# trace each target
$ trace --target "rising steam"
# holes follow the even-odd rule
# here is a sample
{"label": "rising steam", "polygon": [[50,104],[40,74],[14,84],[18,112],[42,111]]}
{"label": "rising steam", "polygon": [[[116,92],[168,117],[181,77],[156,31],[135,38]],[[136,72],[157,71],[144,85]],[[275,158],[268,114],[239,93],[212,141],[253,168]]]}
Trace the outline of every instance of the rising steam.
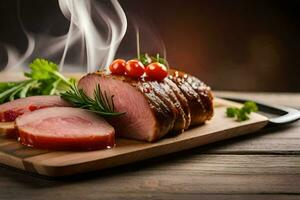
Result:
{"label": "rising steam", "polygon": [[[62,58],[60,65],[62,67],[64,63],[65,57],[70,46],[70,42],[78,32],[81,32],[82,45],[85,47],[88,73],[94,71],[100,66],[102,68],[108,66],[112,61],[119,45],[125,34],[127,27],[127,20],[125,14],[117,0],[106,1],[98,2],[90,0],[59,0],[60,7],[63,13],[70,21],[70,25]],[[102,26],[97,26],[98,22]]]}
{"label": "rising steam", "polygon": [[[54,58],[60,58],[60,69],[63,70],[63,67],[67,58],[74,64],[87,66],[87,72],[93,72],[100,68],[102,69],[108,66],[112,61],[120,43],[125,35],[127,27],[127,20],[124,12],[117,0],[104,0],[100,1],[88,0],[58,0],[60,8],[64,15],[70,22],[68,33],[64,35],[57,37],[46,35],[35,35],[29,33],[22,27],[29,43],[26,51],[23,55],[19,55],[16,50],[10,47],[7,48],[8,61],[4,69],[7,71],[20,71],[20,67],[37,57]],[[70,53],[71,51],[76,53]]]}

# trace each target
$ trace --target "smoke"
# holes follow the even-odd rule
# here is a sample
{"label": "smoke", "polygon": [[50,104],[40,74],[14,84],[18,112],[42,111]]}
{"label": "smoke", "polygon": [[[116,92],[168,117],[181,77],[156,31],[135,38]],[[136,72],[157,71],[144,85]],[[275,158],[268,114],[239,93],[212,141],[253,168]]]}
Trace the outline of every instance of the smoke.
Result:
{"label": "smoke", "polygon": [[127,19],[128,21],[127,32],[125,36],[122,41],[122,45],[118,49],[117,53],[117,57],[127,60],[137,58],[138,51],[137,47],[137,40],[139,40],[139,45],[140,49],[139,52],[142,54],[146,53],[150,55],[156,55],[158,52],[161,57],[167,58],[166,46],[164,42],[158,29],[156,24],[149,18],[143,13],[137,13],[135,9],[133,13],[127,6]]}
{"label": "smoke", "polygon": [[107,67],[112,61],[115,55],[117,49],[126,32],[127,26],[127,20],[125,14],[117,0],[105,1],[98,2],[90,0],[59,0],[60,7],[63,13],[70,21],[70,25],[62,58],[60,65],[61,69],[64,64],[65,57],[70,47],[70,42],[78,31],[81,33],[81,38],[82,46],[85,46],[87,65],[88,72],[92,72],[98,69],[98,65],[101,68]]}
{"label": "smoke", "polygon": [[20,71],[20,67],[27,59],[33,53],[35,45],[35,41],[33,37],[29,34],[26,31],[25,34],[28,42],[28,46],[26,52],[22,55],[20,55],[16,49],[12,47],[8,46],[6,47],[7,51],[7,58],[8,58],[6,66],[3,71],[4,72],[16,72]]}
{"label": "smoke", "polygon": [[60,8],[65,17],[70,21],[68,32],[64,35],[59,36],[43,35],[37,35],[30,33],[24,28],[20,19],[21,26],[26,36],[28,43],[26,52],[22,55],[14,48],[6,46],[8,59],[4,71],[9,72],[16,71],[20,71],[21,68],[36,57],[42,57],[50,59],[60,60],[59,65],[62,72],[67,61],[73,64],[86,66],[87,72],[92,72],[106,67],[111,63],[120,44],[127,30],[127,20],[124,12],[117,0],[104,0],[100,1],[90,0],[58,0]]}
{"label": "smoke", "polygon": [[167,56],[166,48],[164,42],[157,31],[154,24],[150,21],[140,17],[133,16],[132,21],[135,34],[140,43],[140,49],[141,53],[147,53],[151,55],[155,55],[160,52],[160,56],[166,58]]}

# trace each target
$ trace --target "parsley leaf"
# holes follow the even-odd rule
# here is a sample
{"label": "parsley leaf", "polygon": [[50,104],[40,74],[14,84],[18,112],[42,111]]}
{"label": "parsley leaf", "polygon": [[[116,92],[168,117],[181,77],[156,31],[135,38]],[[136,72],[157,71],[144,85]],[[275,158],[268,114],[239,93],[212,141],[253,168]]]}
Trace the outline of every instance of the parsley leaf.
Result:
{"label": "parsley leaf", "polygon": [[239,111],[239,109],[234,107],[229,107],[228,109],[227,107],[226,113],[227,117],[228,117],[232,118],[236,116]]}
{"label": "parsley leaf", "polygon": [[37,80],[42,80],[49,79],[53,77],[53,72],[57,71],[58,69],[57,65],[54,63],[53,62],[38,58],[39,59],[35,59],[32,63],[29,64],[31,71],[30,73],[25,73],[25,76]]}
{"label": "parsley leaf", "polygon": [[243,107],[239,108],[235,107],[228,107],[226,111],[226,116],[232,118],[236,118],[237,121],[245,121],[249,119],[249,115],[251,112],[255,112],[258,111],[258,108],[255,102],[249,101],[248,101],[244,103]]}
{"label": "parsley leaf", "polygon": [[244,108],[247,113],[256,112],[258,111],[258,108],[255,102],[249,101],[247,101],[246,103],[245,101]]}
{"label": "parsley leaf", "polygon": [[74,79],[69,79],[63,76],[58,70],[58,66],[54,63],[45,59],[37,58],[33,62],[29,64],[31,71],[24,73],[24,76],[28,78],[26,80],[18,82],[6,82],[0,83],[0,104],[5,102],[14,100],[14,99],[37,95],[57,95],[68,90],[75,83]]}

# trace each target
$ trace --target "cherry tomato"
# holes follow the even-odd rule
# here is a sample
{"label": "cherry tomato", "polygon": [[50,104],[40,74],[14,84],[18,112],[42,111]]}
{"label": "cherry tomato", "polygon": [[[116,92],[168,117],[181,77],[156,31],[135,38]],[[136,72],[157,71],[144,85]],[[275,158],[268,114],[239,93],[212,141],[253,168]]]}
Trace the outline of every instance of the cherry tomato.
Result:
{"label": "cherry tomato", "polygon": [[148,77],[152,79],[160,81],[164,79],[168,74],[168,72],[166,66],[160,63],[156,62],[154,63],[152,63],[148,65],[145,69],[145,71]]}
{"label": "cherry tomato", "polygon": [[138,60],[130,60],[126,62],[126,68],[125,66],[126,75],[130,77],[136,77],[134,78],[141,77],[144,73],[144,65]]}
{"label": "cherry tomato", "polygon": [[112,74],[116,74],[121,75],[125,74],[125,69],[126,61],[122,59],[116,59],[116,61],[115,59],[109,67],[110,70]]}

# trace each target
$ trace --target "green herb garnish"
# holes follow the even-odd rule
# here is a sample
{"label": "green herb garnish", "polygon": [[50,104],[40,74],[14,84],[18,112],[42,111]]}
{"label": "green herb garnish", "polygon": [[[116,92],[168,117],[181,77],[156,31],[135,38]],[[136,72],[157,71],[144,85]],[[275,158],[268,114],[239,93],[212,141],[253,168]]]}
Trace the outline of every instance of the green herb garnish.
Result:
{"label": "green herb garnish", "polygon": [[255,102],[249,101],[248,101],[244,103],[243,107],[239,108],[235,107],[228,107],[226,111],[226,113],[227,117],[234,118],[236,118],[237,121],[244,121],[249,119],[249,115],[251,112],[255,112],[258,111],[258,108]]}
{"label": "green herb garnish", "polygon": [[96,87],[94,91],[93,98],[90,97],[86,95],[82,89],[78,89],[78,88],[74,83],[71,87],[71,89],[66,92],[61,94],[61,97],[65,100],[71,103],[73,106],[88,110],[99,114],[103,116],[118,116],[123,114],[125,113],[115,112],[115,111],[114,100],[113,102],[114,94],[110,97],[108,97],[106,91],[102,92],[99,83]]}
{"label": "green herb garnish", "polygon": [[30,96],[41,95],[57,95],[69,89],[71,85],[75,82],[73,79],[69,79],[63,76],[58,70],[58,65],[50,61],[44,59],[38,58],[33,61],[33,62],[29,64],[31,71],[29,72],[25,72],[24,74],[27,78],[26,80],[17,82],[4,82],[0,83],[0,103],[5,103],[3,102],[11,101],[18,98],[22,98]]}
{"label": "green herb garnish", "polygon": [[146,53],[144,54],[140,54],[139,59],[143,64],[145,66],[149,65],[151,63],[157,62],[162,64],[166,66],[168,68],[169,68],[169,64],[168,64],[167,60],[159,56],[161,55],[157,54],[154,56],[150,56]]}
{"label": "green herb garnish", "polygon": [[152,62],[152,60],[150,56],[146,53],[147,54],[141,54],[138,59],[142,62],[144,66],[146,66]]}

